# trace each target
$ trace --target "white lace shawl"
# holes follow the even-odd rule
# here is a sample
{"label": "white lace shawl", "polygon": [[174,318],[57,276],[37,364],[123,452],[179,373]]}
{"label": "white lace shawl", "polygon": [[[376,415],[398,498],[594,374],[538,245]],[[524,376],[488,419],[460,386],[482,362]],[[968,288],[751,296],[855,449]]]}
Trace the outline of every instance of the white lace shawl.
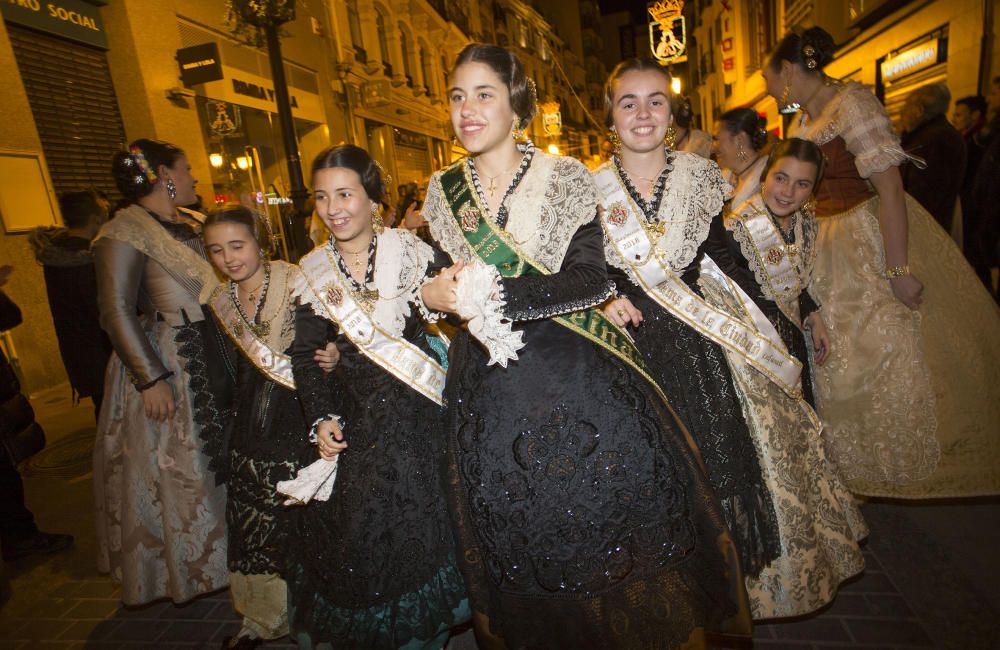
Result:
{"label": "white lace shawl", "polygon": [[[506,229],[518,246],[549,272],[556,272],[561,266],[570,242],[577,230],[596,216],[597,192],[590,174],[583,164],[573,158],[550,155],[536,150],[530,166],[521,182],[506,202],[509,216]],[[471,261],[478,258],[468,245],[459,227],[455,221],[440,184],[441,171],[431,177],[423,214],[429,223],[432,235],[453,258]],[[457,165],[467,164],[464,158]]]}
{"label": "white lace shawl", "polygon": [[[708,236],[711,222],[722,210],[724,203],[732,188],[724,179],[716,163],[692,153],[674,152],[673,167],[667,178],[665,191],[658,210],[659,222],[667,227],[656,243],[656,249],[672,271],[680,274],[689,267],[696,257],[699,248]],[[605,251],[609,264],[627,272],[632,280],[641,286],[629,262],[621,259],[615,247],[605,238]],[[645,215],[640,212],[637,217],[645,223]]]}
{"label": "white lace shawl", "polygon": [[[760,258],[760,254],[753,242],[744,224],[744,220],[767,212],[761,195],[757,192],[727,215],[724,222],[726,227],[732,234],[748,264],[764,297],[779,304],[793,322],[800,325],[800,317],[792,318],[800,312],[798,304],[799,293],[774,295],[769,278]],[[807,291],[811,281],[811,276],[817,253],[818,224],[814,215],[803,209],[799,211],[794,230],[795,241],[799,251],[793,266],[799,276],[799,287],[801,291]]]}
{"label": "white lace shawl", "polygon": [[[424,283],[427,266],[434,259],[434,250],[407,230],[395,229],[386,229],[378,238],[374,279],[374,286],[380,293],[371,317],[378,326],[390,335],[401,338],[404,332],[406,319],[411,315],[413,304],[417,302],[420,289]],[[318,298],[313,292],[302,273],[298,271],[293,282],[292,293],[304,304],[310,304],[317,315],[329,320],[329,314]],[[330,260],[333,244],[328,242],[308,253],[306,257],[321,256],[326,263],[326,274],[333,274],[346,288],[351,286],[349,279],[342,273],[338,265]],[[315,285],[317,278],[309,278],[317,292],[323,287]]]}
{"label": "white lace shawl", "polygon": [[863,84],[853,81],[845,83],[814,120],[804,113],[793,126],[791,135],[810,140],[819,145],[826,144],[838,136],[843,138],[848,151],[855,156],[855,165],[860,176],[865,179],[911,158],[923,165],[922,159],[910,156],[904,152],[886,109],[872,92]]}

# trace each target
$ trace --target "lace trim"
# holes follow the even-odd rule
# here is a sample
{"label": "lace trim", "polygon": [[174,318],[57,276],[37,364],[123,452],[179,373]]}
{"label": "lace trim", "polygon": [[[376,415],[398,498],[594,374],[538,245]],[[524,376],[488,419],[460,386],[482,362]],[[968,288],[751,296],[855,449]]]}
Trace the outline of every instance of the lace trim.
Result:
{"label": "lace trim", "polygon": [[508,361],[518,359],[517,351],[524,347],[523,332],[512,330],[512,321],[504,313],[506,298],[501,286],[499,274],[495,267],[478,262],[467,265],[458,277],[457,298],[457,313],[466,320],[469,333],[485,346],[490,355],[488,366],[497,363],[506,369]]}
{"label": "lace trim", "polygon": [[[514,321],[529,321],[540,320],[573,312],[585,310],[601,304],[616,293],[616,287],[613,281],[608,281],[606,285],[599,293],[587,298],[582,298],[558,304],[552,304],[539,308],[535,308],[529,305],[521,311],[507,314],[508,317]],[[504,287],[501,279],[501,287]]]}

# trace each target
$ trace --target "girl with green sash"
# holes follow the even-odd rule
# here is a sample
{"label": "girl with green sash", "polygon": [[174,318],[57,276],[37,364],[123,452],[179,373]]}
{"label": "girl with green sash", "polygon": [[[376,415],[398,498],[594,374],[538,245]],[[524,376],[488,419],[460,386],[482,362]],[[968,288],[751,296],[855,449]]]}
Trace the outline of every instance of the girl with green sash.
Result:
{"label": "girl with green sash", "polygon": [[[442,402],[445,374],[439,354],[446,348],[439,337],[425,335],[419,291],[429,274],[447,266],[447,258],[405,230],[382,229],[378,205],[386,193],[380,171],[365,150],[352,145],[342,145],[322,151],[312,166],[316,211],[333,236],[299,261],[300,274],[293,290],[299,299],[291,357],[294,379],[320,455],[336,473],[332,491],[306,505],[300,515],[287,571],[290,631],[300,648],[441,649],[452,627],[469,619],[463,581],[455,563],[450,524],[440,482]],[[314,361],[314,351],[334,339],[340,359],[328,380]]]}
{"label": "girl with green sash", "polygon": [[452,342],[447,387],[446,491],[459,547],[459,562],[473,606],[477,638],[481,648],[675,648],[708,632],[748,633],[744,591],[734,548],[693,446],[626,335],[596,309],[614,291],[607,276],[595,189],[586,167],[573,159],[542,154],[529,142],[517,143],[535,112],[534,89],[515,54],[501,47],[473,44],[461,51],[451,75],[451,118],[456,134],[471,155],[432,177],[424,210],[434,236],[457,263],[426,286],[422,295],[428,308],[457,315],[466,323]]}

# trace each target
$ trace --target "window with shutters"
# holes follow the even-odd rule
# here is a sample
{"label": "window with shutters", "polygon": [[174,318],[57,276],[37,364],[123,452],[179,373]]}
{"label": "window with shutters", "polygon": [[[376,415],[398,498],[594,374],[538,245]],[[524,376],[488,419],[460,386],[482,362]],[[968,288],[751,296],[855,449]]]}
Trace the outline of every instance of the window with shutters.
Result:
{"label": "window with shutters", "polygon": [[126,137],[105,51],[8,24],[7,28],[21,77],[25,87],[55,191],[60,193],[88,188],[102,189],[114,197],[118,195],[110,170],[112,156],[126,145]]}

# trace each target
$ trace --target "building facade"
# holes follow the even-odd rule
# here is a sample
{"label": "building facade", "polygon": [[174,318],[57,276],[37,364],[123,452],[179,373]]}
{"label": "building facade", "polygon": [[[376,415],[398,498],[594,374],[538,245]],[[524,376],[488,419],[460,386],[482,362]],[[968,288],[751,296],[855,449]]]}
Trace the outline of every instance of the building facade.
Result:
{"label": "building facade", "polygon": [[767,116],[769,129],[783,135],[786,126],[774,100],[766,96],[760,69],[783,34],[797,26],[819,25],[831,33],[838,45],[834,61],[824,71],[834,79],[859,81],[872,88],[895,120],[907,93],[924,84],[946,81],[954,98],[983,92],[991,70],[999,70],[994,60],[993,35],[996,29],[995,2],[975,0],[852,0],[828,3],[815,0],[696,0],[687,7],[694,26],[693,64],[689,68],[691,87],[695,89],[696,105],[702,116],[702,123],[710,130],[719,114],[731,108],[748,106]]}

